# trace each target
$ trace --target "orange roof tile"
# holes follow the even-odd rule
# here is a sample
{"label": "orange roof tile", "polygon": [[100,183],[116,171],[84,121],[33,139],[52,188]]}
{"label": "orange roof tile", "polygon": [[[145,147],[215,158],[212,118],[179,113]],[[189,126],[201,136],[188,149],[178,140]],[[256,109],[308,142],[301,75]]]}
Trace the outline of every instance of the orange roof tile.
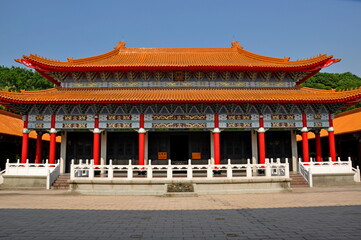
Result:
{"label": "orange roof tile", "polygon": [[[0,134],[4,134],[9,135],[22,137],[23,135],[23,122],[20,115],[0,110]],[[36,132],[32,130],[29,134],[29,137],[35,139],[37,138]],[[49,134],[45,134],[42,139],[46,141],[47,141],[51,140]],[[61,142],[61,138],[59,135],[57,138],[57,142]]]}
{"label": "orange roof tile", "polygon": [[361,99],[361,89],[347,91],[337,92],[333,90],[322,90],[303,87],[287,88],[208,88],[196,87],[194,88],[113,88],[99,89],[89,88],[57,88],[39,91],[25,91],[20,93],[12,92],[0,91],[0,103],[6,104],[23,103],[27,104],[62,103],[148,103],[185,102],[255,102],[269,103],[274,102],[307,103],[322,102],[352,102]]}
{"label": "orange roof tile", "polygon": [[171,68],[186,69],[212,68],[219,67],[224,68],[235,69],[251,70],[255,68],[264,69],[283,70],[288,71],[286,69],[295,70],[319,71],[320,69],[340,60],[341,59],[332,59],[333,56],[329,56],[325,54],[303,60],[290,61],[289,58],[276,58],[264,56],[252,53],[243,49],[238,42],[232,42],[232,48],[126,48],[124,42],[120,42],[113,50],[104,54],[92,57],[77,59],[68,58],[67,62],[52,60],[36,55],[23,56],[23,59],[17,59],[16,61],[23,63],[28,66],[44,72],[49,71],[83,71],[99,70],[106,68],[108,70],[141,69],[167,69]]}

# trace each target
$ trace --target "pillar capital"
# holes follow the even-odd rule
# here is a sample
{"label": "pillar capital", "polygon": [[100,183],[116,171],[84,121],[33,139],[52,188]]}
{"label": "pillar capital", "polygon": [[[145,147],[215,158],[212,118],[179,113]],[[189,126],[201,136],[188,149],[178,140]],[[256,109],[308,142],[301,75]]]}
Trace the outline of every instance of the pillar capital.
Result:
{"label": "pillar capital", "polygon": [[93,128],[95,129],[91,130],[94,134],[99,134],[104,130],[100,130],[99,128]]}
{"label": "pillar capital", "polygon": [[267,130],[265,128],[261,127],[256,131],[259,133],[265,133]]}
{"label": "pillar capital", "polygon": [[24,128],[23,131],[24,134],[28,134],[32,131],[26,128]]}
{"label": "pillar capital", "polygon": [[303,127],[301,130],[301,132],[308,132],[308,128],[307,127]]}
{"label": "pillar capital", "polygon": [[55,128],[51,128],[49,132],[50,133],[57,133],[57,130]]}
{"label": "pillar capital", "polygon": [[136,132],[141,133],[146,133],[147,131],[143,128],[141,128]]}
{"label": "pillar capital", "polygon": [[221,133],[219,132],[223,131],[218,128],[214,128],[212,131],[211,129],[212,133]]}

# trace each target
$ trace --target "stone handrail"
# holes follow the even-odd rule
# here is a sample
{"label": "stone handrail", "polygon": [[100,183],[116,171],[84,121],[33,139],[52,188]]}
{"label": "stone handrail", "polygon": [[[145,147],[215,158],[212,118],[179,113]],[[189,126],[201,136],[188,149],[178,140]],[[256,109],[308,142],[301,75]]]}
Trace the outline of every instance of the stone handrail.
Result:
{"label": "stone handrail", "polygon": [[360,176],[360,172],[358,167],[358,165],[356,169],[352,167],[352,162],[350,157],[349,156],[348,161],[341,161],[339,157],[337,161],[332,161],[330,157],[328,161],[316,162],[311,160],[310,162],[302,162],[300,157],[298,166],[299,168],[299,172],[304,178],[308,183],[310,187],[313,187],[313,174],[331,174],[354,173],[354,180],[359,182]]}
{"label": "stone handrail", "polygon": [[[283,178],[289,178],[289,166],[287,158],[285,163],[280,163],[280,161],[270,163],[267,158],[265,164],[250,164],[250,160],[248,159],[246,164],[231,164],[229,159],[227,164],[216,165],[212,164],[210,159],[207,165],[192,165],[189,159],[188,164],[180,165],[172,165],[170,160],[168,161],[168,165],[152,165],[150,159],[147,165],[132,165],[131,160],[129,160],[129,165],[113,165],[111,159],[109,165],[94,165],[93,160],[83,163],[81,160],[78,165],[72,161],[70,174],[71,180],[80,179],[106,179],[110,180],[117,179],[136,180],[145,178],[134,178],[133,174],[137,172],[141,175],[146,175],[145,179],[161,179],[153,175],[163,174],[163,179],[180,179],[174,176],[174,172],[182,172],[186,173],[186,177],[180,178],[190,180],[196,178],[210,179],[217,178],[233,179],[246,178],[258,178],[263,177],[270,178],[274,177]],[[234,176],[235,171],[241,172],[239,171],[245,172],[245,176]],[[200,172],[206,172],[205,176],[196,175]],[[258,170],[264,172],[264,174],[257,174]],[[123,173],[122,177],[114,174]],[[106,172],[108,175],[101,174]],[[220,175],[221,172],[225,174]]]}
{"label": "stone handrail", "polygon": [[49,164],[47,159],[45,163],[29,163],[28,159],[25,163],[20,163],[19,159],[16,163],[10,163],[8,158],[6,163],[6,167],[4,175],[21,176],[46,176],[47,180],[46,184],[47,184],[46,188],[49,189],[55,180],[57,179],[60,174],[60,165],[58,160],[56,164]]}
{"label": "stone handrail", "polygon": [[1,172],[0,170],[0,184],[4,183],[3,182],[3,178],[2,175],[4,174],[6,170],[2,170]]}

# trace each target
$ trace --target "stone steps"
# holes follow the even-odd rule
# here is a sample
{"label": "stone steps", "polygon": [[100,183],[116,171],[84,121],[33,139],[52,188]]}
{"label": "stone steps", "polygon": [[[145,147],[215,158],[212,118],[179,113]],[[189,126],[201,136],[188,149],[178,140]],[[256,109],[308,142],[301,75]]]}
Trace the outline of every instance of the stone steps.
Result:
{"label": "stone steps", "polygon": [[308,188],[309,186],[305,179],[299,174],[290,174],[290,178],[292,178],[292,180],[290,184],[291,186],[291,188],[300,188],[305,187],[303,188]]}
{"label": "stone steps", "polygon": [[62,190],[66,190],[69,189],[69,185],[68,180],[70,180],[70,175],[68,174],[64,175],[60,175],[54,183],[51,188],[52,189]]}

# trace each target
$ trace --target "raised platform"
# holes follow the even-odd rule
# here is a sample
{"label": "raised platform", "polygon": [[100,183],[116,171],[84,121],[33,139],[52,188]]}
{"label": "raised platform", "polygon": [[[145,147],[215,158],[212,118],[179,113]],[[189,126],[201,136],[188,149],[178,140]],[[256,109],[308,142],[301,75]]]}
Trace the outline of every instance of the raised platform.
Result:
{"label": "raised platform", "polygon": [[196,179],[191,180],[183,179],[174,179],[170,180],[164,179],[156,179],[148,180],[144,179],[130,180],[108,180],[104,179],[82,180],[69,180],[69,192],[92,195],[163,195],[172,194],[175,192],[169,192],[168,185],[181,184],[192,186],[184,191],[196,194],[228,194],[251,193],[267,193],[291,191],[290,184],[291,178],[285,178],[280,179],[274,178],[263,178],[261,179]]}
{"label": "raised platform", "polygon": [[4,189],[46,189],[47,185],[47,176],[30,176],[22,175],[24,176],[14,175],[3,175],[4,182],[1,184],[1,188]]}
{"label": "raised platform", "polygon": [[354,173],[338,173],[340,174],[334,173],[330,174],[326,173],[317,173],[319,174],[314,174],[312,175],[313,179],[313,186],[318,187],[326,187],[324,186],[330,187],[328,186],[342,185],[357,184],[354,180]]}

